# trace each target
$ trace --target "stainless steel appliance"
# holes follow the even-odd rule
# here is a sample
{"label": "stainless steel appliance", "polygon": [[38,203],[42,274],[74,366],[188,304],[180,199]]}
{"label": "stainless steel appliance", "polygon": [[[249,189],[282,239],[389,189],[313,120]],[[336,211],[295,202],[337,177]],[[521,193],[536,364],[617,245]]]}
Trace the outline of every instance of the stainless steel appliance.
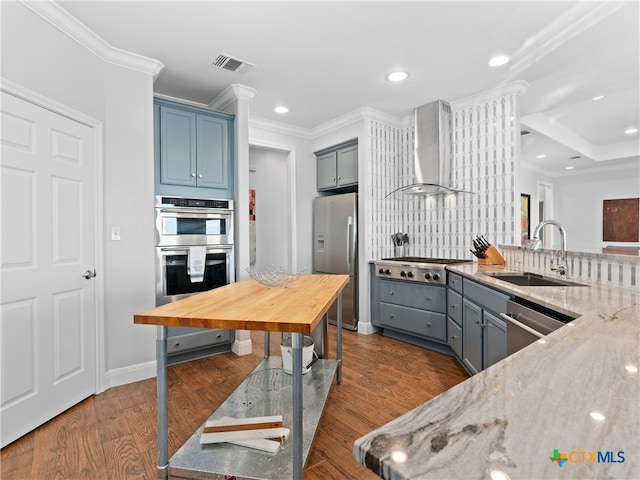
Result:
{"label": "stainless steel appliance", "polygon": [[435,284],[446,284],[446,274],[445,267],[452,264],[473,262],[472,260],[412,257],[394,257],[375,261],[376,276],[386,278],[428,283]]}
{"label": "stainless steel appliance", "polygon": [[[343,291],[343,308],[342,315],[344,328],[357,331],[358,313],[358,282],[357,219],[358,202],[356,192],[315,198],[313,206],[313,269],[315,273],[344,274],[350,276],[349,284]],[[334,304],[329,311],[329,322],[335,325],[337,317],[337,305]]]}
{"label": "stainless steel appliance", "polygon": [[556,330],[576,318],[538,305],[530,304],[524,300],[517,299],[516,301],[507,301],[507,314],[501,313],[500,315],[507,323],[507,355],[510,355]]}
{"label": "stainless steel appliance", "polygon": [[[155,202],[156,276],[156,307],[168,303],[231,283],[235,281],[234,248],[233,201],[164,196],[156,196]],[[231,332],[221,330],[169,327],[167,344],[169,364],[230,350]]]}

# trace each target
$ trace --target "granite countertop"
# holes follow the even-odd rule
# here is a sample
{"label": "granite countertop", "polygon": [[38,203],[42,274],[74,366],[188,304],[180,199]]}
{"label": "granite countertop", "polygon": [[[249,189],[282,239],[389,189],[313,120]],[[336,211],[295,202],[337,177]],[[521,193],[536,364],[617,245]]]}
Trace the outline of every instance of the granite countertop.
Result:
{"label": "granite countertop", "polygon": [[446,267],[451,271],[506,292],[564,312],[580,315],[577,319],[544,338],[544,343],[536,342],[413,410],[356,441],[353,450],[355,459],[384,479],[537,479],[640,478],[640,380],[638,371],[640,355],[640,292],[596,284],[579,287],[520,287],[483,275],[493,271],[518,272],[511,268],[478,266],[474,263]]}

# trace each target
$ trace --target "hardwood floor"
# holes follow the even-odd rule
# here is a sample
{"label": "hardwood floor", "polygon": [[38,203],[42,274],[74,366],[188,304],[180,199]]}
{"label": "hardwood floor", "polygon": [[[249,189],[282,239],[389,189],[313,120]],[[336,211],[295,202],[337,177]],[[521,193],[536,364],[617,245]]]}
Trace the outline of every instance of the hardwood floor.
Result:
{"label": "hardwood floor", "polygon": [[[352,458],[353,443],[357,438],[386,423],[468,378],[466,373],[452,357],[377,335],[360,335],[354,332],[343,331],[343,380],[341,385],[334,385],[305,469],[305,480],[378,479]],[[97,479],[156,479],[156,405],[155,378],[109,389],[104,393],[89,398],[4,448],[0,455],[2,480]],[[232,392],[263,358],[264,334],[255,331],[252,335],[254,346],[252,355],[240,357],[230,353],[169,367],[169,454],[173,454]],[[275,333],[271,338],[271,352],[278,354],[280,335]],[[335,327],[330,326],[330,355],[335,353]]]}

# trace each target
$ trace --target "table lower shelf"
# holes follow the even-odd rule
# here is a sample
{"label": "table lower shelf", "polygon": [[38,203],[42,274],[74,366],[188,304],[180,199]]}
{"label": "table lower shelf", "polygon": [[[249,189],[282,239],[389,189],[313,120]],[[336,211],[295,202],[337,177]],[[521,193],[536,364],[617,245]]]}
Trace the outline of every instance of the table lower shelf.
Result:
{"label": "table lower shelf", "polygon": [[[171,477],[197,479],[224,479],[226,475],[233,475],[239,480],[277,480],[293,477],[293,432],[275,454],[225,443],[200,445],[200,439],[204,423],[194,434],[169,460],[169,473]],[[284,427],[293,429],[293,395],[292,376],[283,372],[281,356],[266,357],[256,368],[211,416],[208,420],[216,420],[226,416],[239,418],[274,415],[282,415]],[[338,364],[337,360],[321,359],[314,364],[310,372],[302,376],[303,382],[303,465],[305,464],[332,386]]]}

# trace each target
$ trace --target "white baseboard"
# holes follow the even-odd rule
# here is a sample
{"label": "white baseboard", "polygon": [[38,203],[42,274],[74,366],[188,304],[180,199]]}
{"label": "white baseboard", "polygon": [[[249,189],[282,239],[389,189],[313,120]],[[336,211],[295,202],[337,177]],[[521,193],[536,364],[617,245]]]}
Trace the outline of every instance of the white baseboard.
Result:
{"label": "white baseboard", "polygon": [[367,334],[365,335],[376,333],[378,330],[378,328],[374,326],[369,322],[358,322],[358,333],[361,334]]}
{"label": "white baseboard", "polygon": [[111,370],[107,371],[105,374],[104,391],[110,388],[151,378],[156,377],[157,372],[155,360],[143,363]]}
{"label": "white baseboard", "polygon": [[239,356],[247,355],[252,353],[252,343],[251,339],[238,341],[237,338],[232,344],[231,348],[234,353]]}

